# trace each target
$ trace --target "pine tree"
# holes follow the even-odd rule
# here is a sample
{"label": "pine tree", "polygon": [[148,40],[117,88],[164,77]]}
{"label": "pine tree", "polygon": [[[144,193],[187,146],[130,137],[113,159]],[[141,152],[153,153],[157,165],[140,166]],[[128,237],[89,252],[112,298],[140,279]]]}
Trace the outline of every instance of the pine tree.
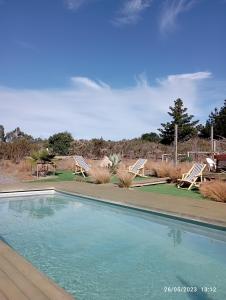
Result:
{"label": "pine tree", "polygon": [[4,142],[5,141],[5,137],[4,126],[2,125],[0,125],[0,142]]}
{"label": "pine tree", "polygon": [[226,138],[226,100],[224,100],[224,105],[219,109],[215,108],[213,112],[211,112],[208,119],[203,127],[201,131],[201,137],[205,138],[209,138],[210,137],[211,127],[212,125],[214,128],[214,138],[217,139],[222,138],[222,137]]}
{"label": "pine tree", "polygon": [[179,97],[178,99],[174,101],[174,107],[170,106],[170,108],[169,106],[170,112],[168,112],[169,116],[173,118],[171,122],[164,123],[160,123],[163,128],[157,129],[160,131],[161,143],[166,144],[171,144],[174,140],[174,136],[175,124],[179,125],[178,126],[178,139],[179,141],[183,141],[187,140],[196,135],[197,135],[198,131],[198,120],[194,121],[192,121],[192,120],[194,116],[187,113],[187,108],[184,107],[183,102]]}

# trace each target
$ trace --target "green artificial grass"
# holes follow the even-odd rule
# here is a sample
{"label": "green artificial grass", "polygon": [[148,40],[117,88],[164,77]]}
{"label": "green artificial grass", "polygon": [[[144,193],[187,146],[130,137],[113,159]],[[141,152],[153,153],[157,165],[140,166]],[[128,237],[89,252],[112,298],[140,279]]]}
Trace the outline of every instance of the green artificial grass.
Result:
{"label": "green artificial grass", "polygon": [[[42,177],[41,179],[37,180],[33,180],[30,182],[53,182],[70,181],[77,181],[92,182],[92,178],[89,176],[85,178],[81,175],[76,175],[72,173],[74,172],[67,170],[60,170],[62,171],[57,171],[55,175],[51,176]],[[117,184],[119,181],[116,175],[115,175],[111,177],[111,181],[110,182],[114,184]],[[141,177],[137,177],[133,179],[136,181],[144,180],[144,178]]]}
{"label": "green artificial grass", "polygon": [[[156,184],[158,185],[154,185],[139,187],[135,188],[135,189],[146,192],[153,192],[167,195],[183,197],[187,197],[195,199],[200,199],[198,200],[204,199],[198,191],[199,190],[193,190],[189,191],[186,189],[178,189],[175,185],[171,184]],[[57,171],[55,176],[48,176],[38,180],[30,181],[33,182],[51,182],[72,181],[76,181],[92,182],[92,181],[91,177],[87,177],[85,178],[81,175],[76,175],[71,171],[64,170],[60,171]],[[115,175],[111,177],[111,183],[116,184],[118,183],[118,179],[116,175]],[[144,178],[139,177],[135,177],[134,181],[144,180]]]}
{"label": "green artificial grass", "polygon": [[198,192],[200,191],[196,190],[192,190],[182,189],[183,188],[178,189],[174,184],[156,184],[158,185],[142,186],[144,187],[135,188],[135,189],[146,192],[152,192],[167,195],[182,197],[186,197],[200,200],[205,198]]}
{"label": "green artificial grass", "polygon": [[67,181],[71,181],[75,180],[75,176],[72,171],[57,171],[55,175],[56,176],[50,176],[44,177],[41,179],[32,181],[32,182],[36,181],[34,182],[54,182]]}

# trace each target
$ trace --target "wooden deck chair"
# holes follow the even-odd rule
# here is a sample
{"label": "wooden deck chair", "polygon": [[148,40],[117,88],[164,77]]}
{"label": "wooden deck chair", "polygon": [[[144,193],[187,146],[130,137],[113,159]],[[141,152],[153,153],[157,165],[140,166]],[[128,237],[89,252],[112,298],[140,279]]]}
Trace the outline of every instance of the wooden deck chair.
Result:
{"label": "wooden deck chair", "polygon": [[86,176],[90,169],[90,165],[87,164],[84,159],[83,156],[78,156],[76,155],[72,158],[74,158],[75,165],[75,169],[74,173],[77,174],[82,174],[84,178],[85,176],[86,178]]}
{"label": "wooden deck chair", "polygon": [[200,179],[200,181],[203,182],[203,172],[207,164],[195,163],[189,171],[188,173],[183,174],[181,179],[179,179],[180,183],[178,184],[178,188],[183,186],[186,183],[190,184],[189,185],[188,190],[189,190],[194,186],[199,186],[199,184],[197,181],[199,177]]}
{"label": "wooden deck chair", "polygon": [[138,159],[135,163],[134,165],[130,166],[129,167],[129,173],[132,173],[134,176],[135,178],[136,176],[147,177],[144,173],[144,167],[147,161],[146,159]]}

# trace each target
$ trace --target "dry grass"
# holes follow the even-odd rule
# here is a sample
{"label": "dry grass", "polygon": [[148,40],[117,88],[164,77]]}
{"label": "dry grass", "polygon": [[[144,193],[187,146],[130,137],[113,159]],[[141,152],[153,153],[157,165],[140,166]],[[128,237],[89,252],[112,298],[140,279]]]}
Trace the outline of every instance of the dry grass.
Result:
{"label": "dry grass", "polygon": [[128,188],[132,185],[133,179],[133,175],[128,172],[129,171],[123,170],[122,169],[117,172],[117,176],[119,180],[119,186],[122,187]]}
{"label": "dry grass", "polygon": [[32,179],[32,164],[30,160],[22,160],[18,163],[15,163],[9,160],[2,160],[0,164],[0,173],[4,174],[3,175],[15,177],[15,178],[25,180]]}
{"label": "dry grass", "polygon": [[91,176],[94,181],[94,183],[99,184],[105,184],[110,182],[111,176],[111,175],[108,169],[106,168],[99,168],[95,167],[97,168],[92,168],[90,171],[89,175]]}
{"label": "dry grass", "polygon": [[200,187],[200,191],[203,196],[215,201],[224,202],[226,203],[226,181],[216,180],[215,181],[203,183]]}
{"label": "dry grass", "polygon": [[185,162],[183,163],[179,163],[176,167],[173,163],[169,162],[157,162],[149,160],[148,161],[145,166],[149,171],[150,174],[160,178],[168,177],[174,182],[175,182],[180,178],[182,177],[182,174],[187,173],[190,169],[192,167],[192,163]]}
{"label": "dry grass", "polygon": [[58,158],[54,159],[55,165],[56,163],[56,168],[59,170],[74,170],[74,162],[73,157],[68,157],[60,158],[56,157]]}
{"label": "dry grass", "polygon": [[170,169],[169,167],[169,175],[170,179],[174,182],[177,182],[178,179],[182,178],[182,174],[187,173],[191,168],[193,164],[188,162],[183,162],[185,163],[181,163],[176,166],[174,166],[172,165]]}

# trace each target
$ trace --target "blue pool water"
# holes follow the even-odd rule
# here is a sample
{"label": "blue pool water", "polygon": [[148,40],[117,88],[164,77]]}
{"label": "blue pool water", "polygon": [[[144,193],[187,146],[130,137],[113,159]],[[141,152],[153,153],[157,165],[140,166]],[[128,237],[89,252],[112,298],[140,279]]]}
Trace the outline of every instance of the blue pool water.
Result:
{"label": "blue pool water", "polygon": [[[0,199],[0,237],[4,240],[33,264],[79,300],[112,299],[122,300],[143,299],[181,299],[206,300],[217,299],[222,300],[226,299],[226,232],[196,225],[134,210],[101,203],[91,200],[57,193],[52,195],[39,195]],[[169,287],[178,287],[182,288],[182,292],[165,291]],[[202,287],[212,288],[213,291],[202,291]],[[189,291],[184,291],[183,287],[191,287]]]}

